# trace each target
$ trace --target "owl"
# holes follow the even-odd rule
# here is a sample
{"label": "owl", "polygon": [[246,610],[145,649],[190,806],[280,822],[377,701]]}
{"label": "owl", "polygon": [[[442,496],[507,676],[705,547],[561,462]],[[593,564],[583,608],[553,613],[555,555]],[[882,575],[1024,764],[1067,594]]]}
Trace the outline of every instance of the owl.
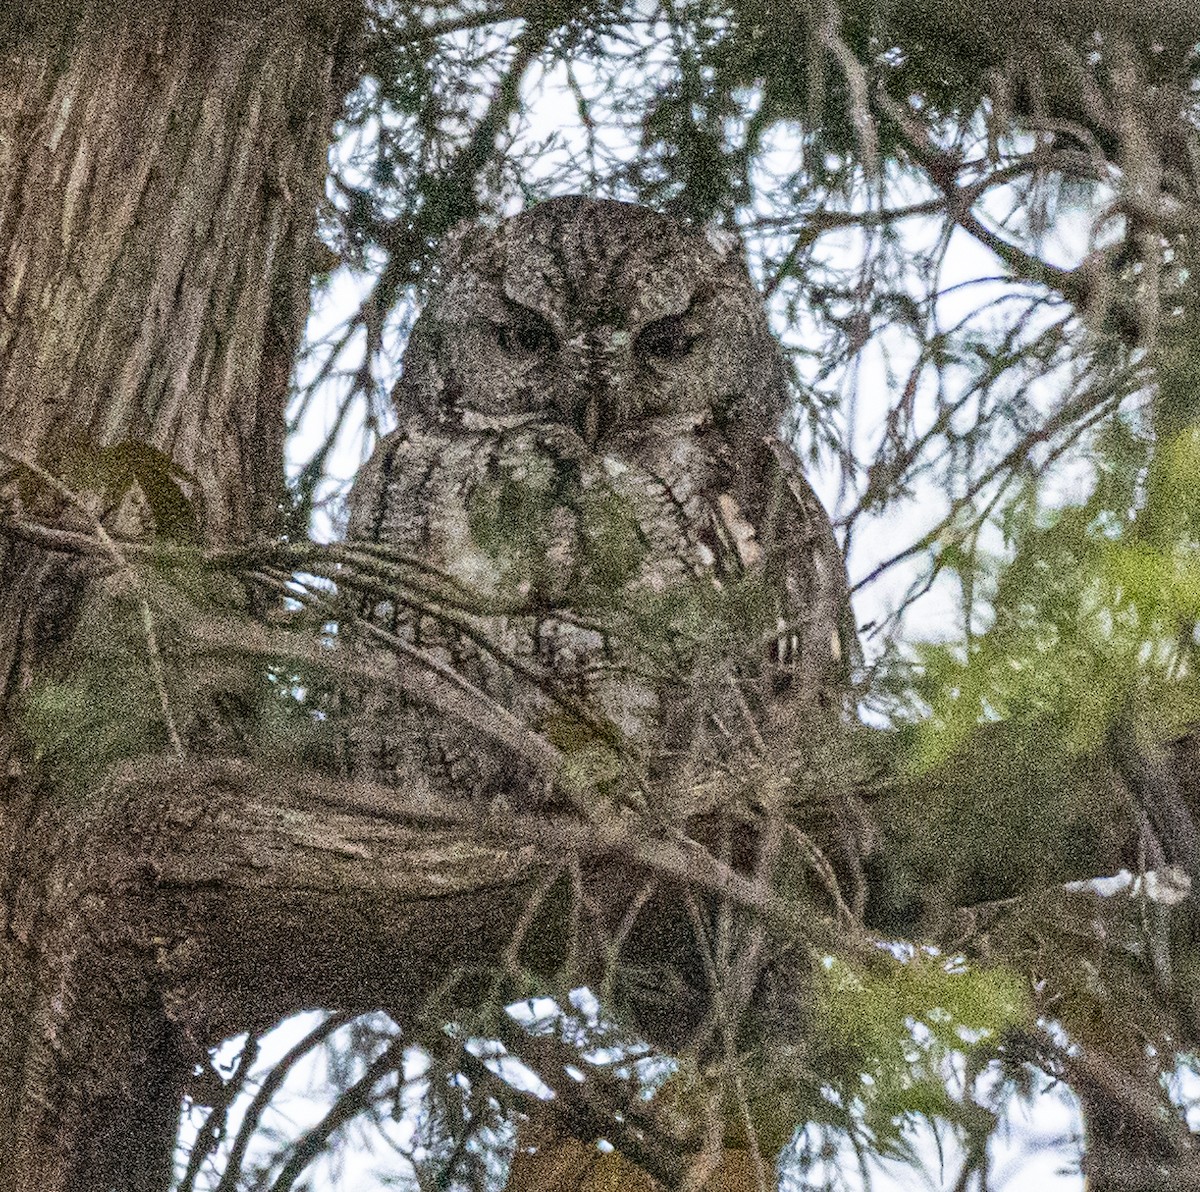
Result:
{"label": "owl", "polygon": [[[787,400],[784,364],[733,238],[693,230],[642,206],[570,196],[542,203],[496,226],[461,226],[445,245],[439,283],[411,333],[394,399],[399,426],[380,443],[352,489],[349,538],[405,565],[412,580],[367,591],[359,614],[393,646],[398,683],[355,728],[349,767],[409,782],[416,773],[440,795],[523,800],[562,795],[585,802],[617,796],[630,781],[683,811],[714,767],[755,745],[784,708],[791,723],[836,714],[844,689],[852,631],[844,566],[829,520],[780,433]],[[465,716],[401,679],[428,670],[426,687],[457,686],[475,710]],[[550,766],[521,740],[545,743]]]}

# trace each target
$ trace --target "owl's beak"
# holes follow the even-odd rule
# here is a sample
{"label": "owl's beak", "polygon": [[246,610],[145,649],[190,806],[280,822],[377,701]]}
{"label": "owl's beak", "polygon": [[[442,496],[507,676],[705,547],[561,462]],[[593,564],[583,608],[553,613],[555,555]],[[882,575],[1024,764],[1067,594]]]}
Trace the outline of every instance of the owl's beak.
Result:
{"label": "owl's beak", "polygon": [[586,394],[576,406],[574,420],[575,428],[588,446],[592,448],[611,430],[617,421],[615,405],[611,400],[606,388],[599,393],[592,391]]}
{"label": "owl's beak", "polygon": [[620,424],[623,418],[618,394],[621,389],[624,358],[627,354],[627,336],[619,332],[593,337],[581,338],[577,343],[581,351],[581,365],[567,415],[574,428],[588,446],[593,449]]}

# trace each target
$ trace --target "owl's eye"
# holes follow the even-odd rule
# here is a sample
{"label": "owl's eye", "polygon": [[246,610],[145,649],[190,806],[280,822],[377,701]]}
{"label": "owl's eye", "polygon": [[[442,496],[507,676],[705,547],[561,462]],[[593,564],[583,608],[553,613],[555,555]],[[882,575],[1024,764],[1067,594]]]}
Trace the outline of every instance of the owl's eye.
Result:
{"label": "owl's eye", "polygon": [[690,351],[695,337],[687,333],[682,316],[672,315],[658,320],[646,326],[639,334],[636,341],[636,350],[641,354],[665,360],[680,359]]}
{"label": "owl's eye", "polygon": [[547,351],[556,346],[557,337],[547,321],[535,312],[524,310],[516,313],[506,321],[495,325],[496,340],[504,351],[515,356],[526,356]]}

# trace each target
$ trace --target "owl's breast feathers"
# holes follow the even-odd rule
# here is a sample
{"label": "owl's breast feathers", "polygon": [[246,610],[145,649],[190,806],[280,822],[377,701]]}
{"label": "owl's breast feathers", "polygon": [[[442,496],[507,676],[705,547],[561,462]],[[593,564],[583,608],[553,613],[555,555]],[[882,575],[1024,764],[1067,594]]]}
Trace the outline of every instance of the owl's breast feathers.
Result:
{"label": "owl's breast feathers", "polygon": [[361,486],[374,508],[356,506],[350,531],[421,558],[478,597],[478,612],[468,613],[470,632],[425,613],[399,613],[400,631],[449,663],[540,732],[561,714],[556,692],[585,705],[637,749],[652,752],[694,745],[696,726],[711,714],[727,733],[752,708],[786,690],[792,703],[825,704],[844,680],[848,602],[844,570],[828,519],[789,449],[772,440],[738,444],[690,414],[623,436],[596,454],[563,427],[528,419],[509,427],[453,430],[415,418],[376,454],[387,479]]}

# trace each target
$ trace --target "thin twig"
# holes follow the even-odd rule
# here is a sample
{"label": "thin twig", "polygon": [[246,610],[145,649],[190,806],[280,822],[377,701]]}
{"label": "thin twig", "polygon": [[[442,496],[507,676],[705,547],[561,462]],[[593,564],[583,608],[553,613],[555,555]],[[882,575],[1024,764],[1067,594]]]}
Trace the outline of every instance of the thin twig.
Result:
{"label": "thin twig", "polygon": [[[689,890],[686,894],[685,902],[693,928],[693,935],[703,962],[713,1001],[713,1010],[724,1056],[725,1073],[733,1088],[754,1168],[756,1192],[767,1192],[766,1168],[740,1070],[736,1047],[737,1030],[725,994],[725,984],[718,970],[711,940],[694,893]],[[719,1113],[705,1133],[705,1143],[701,1157],[688,1172],[684,1187],[690,1192],[699,1192],[719,1165],[723,1148],[723,1132]],[[715,1089],[712,1094],[719,1097],[720,1089]]]}

